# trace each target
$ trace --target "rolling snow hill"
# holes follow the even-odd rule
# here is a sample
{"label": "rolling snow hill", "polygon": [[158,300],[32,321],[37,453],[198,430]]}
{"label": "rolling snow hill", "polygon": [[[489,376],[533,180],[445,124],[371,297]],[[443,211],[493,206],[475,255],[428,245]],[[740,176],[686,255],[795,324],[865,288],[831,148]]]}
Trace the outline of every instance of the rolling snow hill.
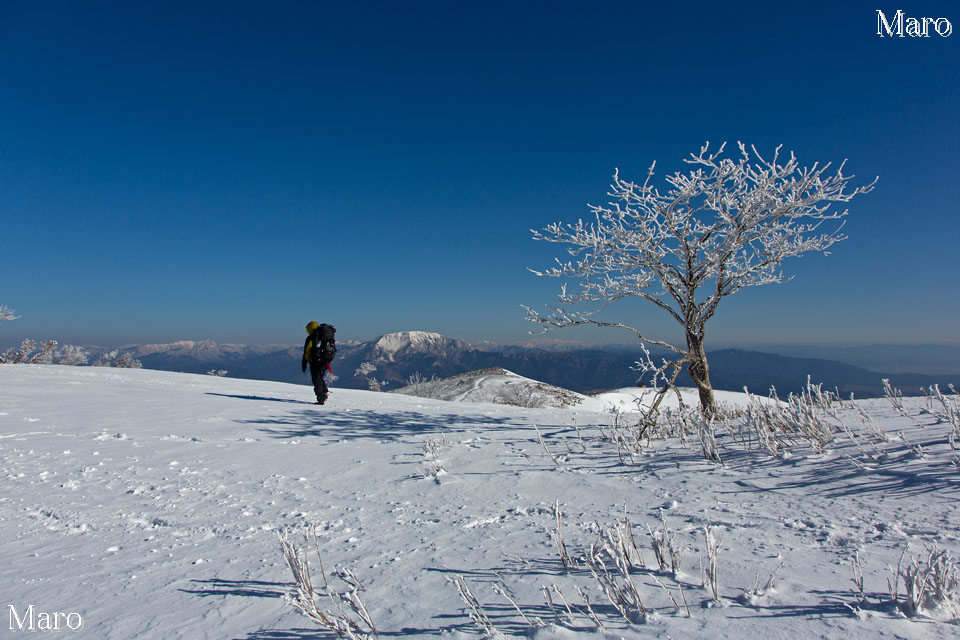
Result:
{"label": "rolling snow hill", "polygon": [[423,380],[397,390],[398,394],[418,396],[453,402],[493,403],[532,408],[575,408],[597,412],[603,412],[609,408],[602,402],[590,397],[524,377],[502,368],[493,368],[474,371],[442,379]]}
{"label": "rolling snow hill", "polygon": [[[330,588],[342,590],[333,568],[350,569],[365,587],[358,593],[382,637],[472,639],[482,635],[453,580],[470,589],[480,609],[504,636],[542,639],[705,638],[948,639],[958,634],[948,610],[929,610],[908,618],[884,601],[892,568],[936,545],[956,555],[960,549],[960,479],[947,439],[951,429],[922,399],[907,398],[901,413],[884,400],[868,400],[835,408],[848,425],[860,425],[858,407],[889,436],[882,440],[840,435],[823,453],[798,443],[775,458],[755,446],[745,450],[723,429],[717,435],[725,465],[706,462],[696,441],[653,440],[628,460],[609,442],[611,415],[573,409],[528,409],[495,404],[460,404],[394,394],[335,389],[327,406],[314,406],[308,386],[154,371],[32,365],[0,365],[0,581],[11,624],[27,625],[27,614],[82,624],[78,631],[61,628],[61,636],[102,640],[225,638],[241,640],[284,640],[334,637],[297,612],[288,601],[294,582],[279,548],[277,532],[290,528],[296,542],[314,526]],[[604,527],[629,519],[642,558],[629,569],[647,612],[628,625],[581,560],[598,539],[597,524]],[[718,602],[702,584],[699,565],[706,561],[705,526],[720,541]],[[651,549],[651,536],[664,528],[682,554],[677,572],[659,570]],[[560,533],[573,565],[565,567],[558,552],[556,506],[563,515]],[[865,603],[853,583],[857,557],[862,565]],[[322,583],[314,554],[314,583]]]}

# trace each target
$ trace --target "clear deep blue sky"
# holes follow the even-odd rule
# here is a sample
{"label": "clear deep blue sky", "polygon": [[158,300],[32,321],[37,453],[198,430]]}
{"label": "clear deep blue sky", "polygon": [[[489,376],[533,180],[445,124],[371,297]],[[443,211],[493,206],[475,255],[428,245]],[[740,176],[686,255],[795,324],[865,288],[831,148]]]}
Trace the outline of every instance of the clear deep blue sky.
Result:
{"label": "clear deep blue sky", "polygon": [[[561,247],[531,241],[529,229],[588,215],[587,203],[604,203],[612,173],[639,180],[654,159],[660,173],[685,168],[680,161],[704,142],[743,141],[768,151],[781,143],[805,164],[846,159],[857,184],[881,177],[876,190],[851,202],[845,240],[827,257],[815,255],[784,263],[793,282],[748,290],[724,301],[707,332],[712,345],[766,343],[960,343],[958,288],[960,156],[960,34],[924,39],[877,38],[877,8],[960,21],[960,4],[911,0],[897,3],[416,2],[5,2],[0,5],[0,301],[22,317],[0,325],[0,345],[28,337],[104,345],[190,339],[253,343],[298,343],[308,320],[333,322],[341,338],[369,339],[394,330],[423,329],[470,340],[521,341],[529,338],[520,303],[540,308],[554,299],[560,283],[525,271],[548,266]],[[614,318],[667,331],[671,323],[656,309],[627,304]],[[552,338],[629,343],[628,333],[559,331]]]}

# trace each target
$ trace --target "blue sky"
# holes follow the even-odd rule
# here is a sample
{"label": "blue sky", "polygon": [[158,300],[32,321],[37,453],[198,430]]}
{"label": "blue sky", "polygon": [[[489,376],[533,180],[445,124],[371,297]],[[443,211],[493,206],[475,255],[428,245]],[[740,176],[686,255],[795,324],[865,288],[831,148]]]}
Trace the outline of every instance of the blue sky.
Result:
{"label": "blue sky", "polygon": [[[521,341],[529,338],[520,303],[540,308],[554,299],[560,283],[527,272],[550,264],[560,247],[531,241],[529,229],[588,215],[587,203],[604,202],[613,170],[639,180],[654,159],[660,174],[684,168],[680,160],[705,142],[741,141],[769,150],[781,143],[804,163],[847,160],[856,183],[880,177],[876,190],[851,202],[845,240],[828,257],[811,256],[785,263],[791,283],[750,289],[724,301],[707,331],[710,344],[806,343],[960,343],[958,285],[960,130],[960,34],[922,39],[877,38],[877,3],[737,3],[736,10],[716,3],[558,2],[411,2],[398,3],[256,2],[37,2],[0,4],[0,231],[3,241],[0,301],[22,317],[0,325],[0,345],[30,337],[99,344],[199,339],[253,343],[298,343],[308,319],[333,322],[341,338],[369,339],[394,330],[423,329],[470,340]],[[674,330],[657,309],[627,303],[613,315],[659,333]],[[957,4],[908,1],[884,10],[960,21]],[[558,331],[552,338],[628,343],[629,334],[607,331]]]}

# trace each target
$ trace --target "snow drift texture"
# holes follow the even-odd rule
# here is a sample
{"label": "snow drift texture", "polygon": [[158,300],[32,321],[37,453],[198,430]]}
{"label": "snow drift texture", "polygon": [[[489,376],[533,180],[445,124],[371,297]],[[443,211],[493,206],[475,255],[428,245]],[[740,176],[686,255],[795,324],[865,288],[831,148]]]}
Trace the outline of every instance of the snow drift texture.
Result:
{"label": "snow drift texture", "polygon": [[[361,595],[382,636],[469,638],[481,635],[451,579],[464,578],[497,628],[504,634],[539,637],[685,637],[956,638],[957,626],[930,616],[905,617],[879,604],[902,551],[908,559],[935,543],[956,553],[959,547],[958,471],[951,466],[944,426],[915,399],[906,399],[906,416],[881,399],[860,403],[892,437],[872,465],[853,464],[853,445],[839,444],[821,456],[799,446],[780,459],[757,450],[725,449],[726,467],[705,462],[698,448],[656,440],[631,464],[620,464],[616,450],[602,444],[598,428],[609,429],[611,415],[576,409],[526,409],[496,404],[451,403],[401,395],[335,389],[327,407],[313,407],[308,386],[148,371],[3,364],[0,368],[0,580],[6,633],[8,609],[80,613],[84,627],[63,637],[110,639],[233,638],[251,640],[327,637],[290,605],[291,575],[279,550],[277,531],[291,527],[294,538],[315,525],[325,568],[350,568],[367,588]],[[616,616],[585,568],[564,569],[557,551],[555,505],[563,514],[563,538],[574,557],[597,539],[596,528],[629,516],[648,567],[634,575],[650,614],[641,625],[629,626]],[[557,584],[572,601],[583,587],[607,629],[592,628],[580,615],[573,630],[557,624],[540,588]],[[661,513],[684,552],[680,570],[673,576],[656,570],[646,525],[661,527]],[[701,585],[699,562],[705,555],[705,525],[722,545],[718,561],[720,604]],[[852,564],[860,554],[868,606],[854,592]],[[502,583],[526,615],[545,626],[533,627],[491,586]],[[769,576],[777,570],[775,586],[759,594],[743,593]],[[674,607],[681,586],[689,608]]]}

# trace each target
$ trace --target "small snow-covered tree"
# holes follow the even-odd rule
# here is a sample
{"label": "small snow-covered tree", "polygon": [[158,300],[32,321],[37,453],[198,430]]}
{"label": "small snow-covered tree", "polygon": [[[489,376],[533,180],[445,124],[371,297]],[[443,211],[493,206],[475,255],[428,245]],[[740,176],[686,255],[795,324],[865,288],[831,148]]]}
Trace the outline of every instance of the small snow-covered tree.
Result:
{"label": "small snow-covered tree", "polygon": [[88,363],[89,354],[84,348],[73,345],[64,345],[55,352],[54,357],[54,362],[63,365],[81,365]]}
{"label": "small snow-covered tree", "polygon": [[[831,203],[850,201],[854,196],[871,191],[877,181],[849,190],[843,163],[831,174],[829,164],[801,168],[792,152],[784,159],[779,146],[769,159],[739,143],[739,158],[722,157],[725,145],[710,153],[709,142],[684,162],[694,166],[687,174],[677,172],[665,178],[670,187],[663,193],[652,184],[655,162],[642,185],[624,180],[615,172],[608,206],[590,206],[595,220],[573,224],[554,223],[534,233],[534,239],[563,244],[573,259],[535,274],[580,282],[579,290],[571,293],[564,282],[557,305],[545,316],[525,306],[528,320],[545,325],[545,330],[582,325],[624,328],[634,333],[641,342],[662,346],[676,354],[657,369],[670,387],[684,366],[697,386],[704,416],[714,416],[715,407],[704,345],[706,324],[714,315],[721,300],[747,287],[785,282],[780,263],[787,258],[811,252],[827,253],[829,247],[845,238],[838,222],[848,211],[830,211]],[[683,327],[684,342],[676,344],[649,336],[646,331],[626,323],[603,320],[598,315],[614,302],[636,296],[660,308]]]}
{"label": "small snow-covered tree", "polygon": [[355,371],[355,376],[361,376],[361,387],[366,381],[366,376],[371,373],[377,370],[376,366],[370,362],[363,362]]}

